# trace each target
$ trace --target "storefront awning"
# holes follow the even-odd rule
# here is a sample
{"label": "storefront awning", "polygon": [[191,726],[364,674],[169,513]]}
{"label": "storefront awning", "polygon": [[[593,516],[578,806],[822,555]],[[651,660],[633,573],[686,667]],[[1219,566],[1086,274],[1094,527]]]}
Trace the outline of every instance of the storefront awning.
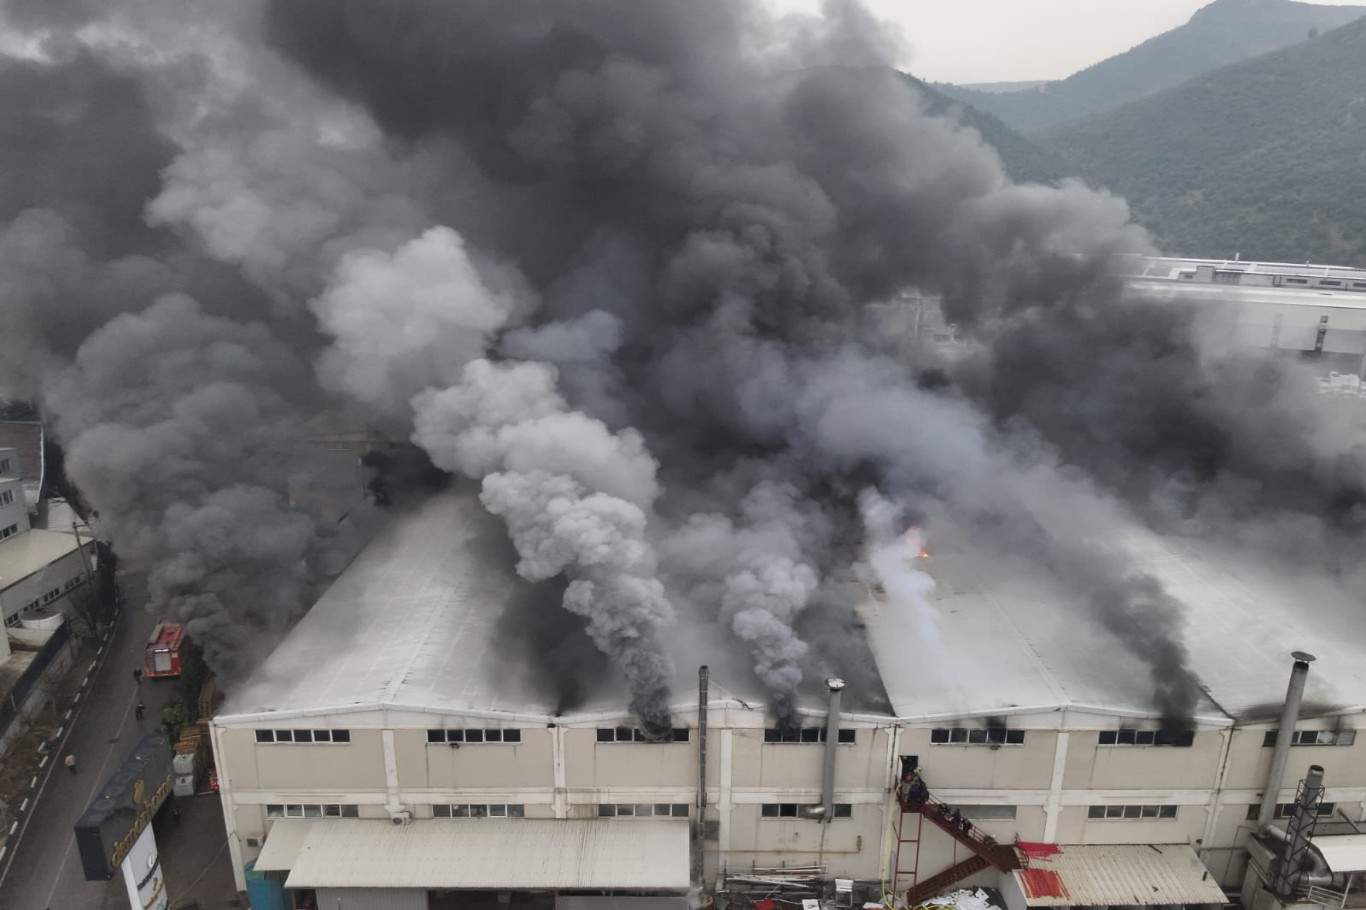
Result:
{"label": "storefront awning", "polygon": [[257,872],[274,871],[287,871],[292,869],[309,831],[314,825],[319,824],[321,820],[279,819],[272,823],[268,833],[262,850],[256,860],[254,868]]}
{"label": "storefront awning", "polygon": [[1366,835],[1361,834],[1319,836],[1312,839],[1312,847],[1321,854],[1331,871],[1335,873],[1346,873],[1366,871]]}
{"label": "storefront awning", "polygon": [[372,819],[328,819],[311,826],[292,867],[285,887],[476,889],[684,889],[689,887],[689,823],[685,820],[620,821],[613,819],[486,819],[424,819],[403,825]]}
{"label": "storefront awning", "polygon": [[1116,906],[1222,904],[1227,902],[1226,896],[1192,849],[1186,845],[1096,845],[1092,846],[1058,846],[1052,852],[1040,850],[1027,853],[1027,867],[1012,873],[1029,907],[1070,906]]}

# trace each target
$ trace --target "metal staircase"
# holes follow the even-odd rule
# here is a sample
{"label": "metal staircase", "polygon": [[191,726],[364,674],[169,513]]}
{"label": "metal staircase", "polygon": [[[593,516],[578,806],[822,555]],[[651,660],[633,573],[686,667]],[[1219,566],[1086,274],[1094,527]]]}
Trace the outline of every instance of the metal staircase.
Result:
{"label": "metal staircase", "polygon": [[1021,865],[1018,855],[1012,846],[1000,844],[975,826],[970,826],[966,829],[952,818],[950,807],[926,791],[924,800],[912,801],[906,793],[901,794],[900,801],[903,814],[918,814],[972,852],[972,856],[922,881],[918,881],[907,891],[907,900],[913,906],[977,872],[993,867],[1003,872],[1019,869]]}

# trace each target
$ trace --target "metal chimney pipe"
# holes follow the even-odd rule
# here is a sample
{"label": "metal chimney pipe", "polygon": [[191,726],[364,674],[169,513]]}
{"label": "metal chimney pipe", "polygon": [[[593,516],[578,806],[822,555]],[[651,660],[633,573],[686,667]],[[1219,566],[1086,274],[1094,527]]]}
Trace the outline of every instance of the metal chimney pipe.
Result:
{"label": "metal chimney pipe", "polygon": [[834,783],[839,731],[839,718],[842,691],[846,684],[844,680],[837,677],[832,677],[824,680],[829,692],[829,704],[827,717],[825,750],[822,787],[822,821],[828,821],[833,818],[834,804]]}
{"label": "metal chimney pipe", "polygon": [[1263,828],[1272,824],[1283,777],[1306,683],[1309,664],[1315,656],[1296,650],[1292,655],[1295,660],[1289,682],[1286,697],[1280,718],[1278,732],[1258,818],[1258,827]]}
{"label": "metal chimney pipe", "polygon": [[709,670],[707,665],[701,665],[698,674],[699,691],[698,698],[698,739],[699,743],[698,782],[696,805],[696,817],[694,821],[693,834],[692,876],[694,883],[701,887],[704,875],[704,848],[707,802],[707,745],[709,686]]}

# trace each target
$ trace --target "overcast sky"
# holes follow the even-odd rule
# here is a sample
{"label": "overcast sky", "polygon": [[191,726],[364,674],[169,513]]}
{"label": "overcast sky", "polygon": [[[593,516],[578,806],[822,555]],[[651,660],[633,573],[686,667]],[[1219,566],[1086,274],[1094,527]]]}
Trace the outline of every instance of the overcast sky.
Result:
{"label": "overcast sky", "polygon": [[[901,24],[911,46],[911,55],[900,67],[926,80],[957,83],[1057,79],[1132,47],[1146,39],[1184,23],[1210,0],[863,0],[879,16]],[[781,8],[811,11],[819,8],[819,0],[768,0]],[[1366,5],[1366,0],[1314,0],[1323,5]]]}

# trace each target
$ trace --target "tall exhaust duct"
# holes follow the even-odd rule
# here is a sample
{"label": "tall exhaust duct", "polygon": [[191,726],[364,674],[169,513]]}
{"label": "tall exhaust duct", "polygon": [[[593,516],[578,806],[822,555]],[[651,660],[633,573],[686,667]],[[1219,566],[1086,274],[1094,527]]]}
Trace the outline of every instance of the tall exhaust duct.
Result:
{"label": "tall exhaust duct", "polygon": [[1284,841],[1273,884],[1273,891],[1284,901],[1291,901],[1298,892],[1301,885],[1326,885],[1332,883],[1332,874],[1323,858],[1311,850],[1315,827],[1323,794],[1323,768],[1318,765],[1311,765],[1297,792],[1284,832],[1276,830],[1274,835]]}
{"label": "tall exhaust duct", "polygon": [[846,686],[844,679],[832,677],[825,680],[829,693],[829,699],[822,787],[822,819],[827,822],[833,818],[834,802],[834,782],[839,732],[839,721],[842,689]]}
{"label": "tall exhaust duct", "polygon": [[700,888],[704,875],[704,844],[706,825],[706,810],[708,801],[707,788],[707,746],[709,687],[709,670],[707,665],[701,665],[698,674],[698,739],[699,743],[698,782],[696,804],[696,816],[693,833],[693,880]]}
{"label": "tall exhaust duct", "polygon": [[1294,651],[1292,655],[1294,662],[1282,711],[1270,769],[1265,786],[1263,799],[1258,816],[1258,828],[1264,828],[1273,822],[1279,793],[1292,742],[1306,683],[1310,662],[1315,660],[1314,656],[1302,651]]}

